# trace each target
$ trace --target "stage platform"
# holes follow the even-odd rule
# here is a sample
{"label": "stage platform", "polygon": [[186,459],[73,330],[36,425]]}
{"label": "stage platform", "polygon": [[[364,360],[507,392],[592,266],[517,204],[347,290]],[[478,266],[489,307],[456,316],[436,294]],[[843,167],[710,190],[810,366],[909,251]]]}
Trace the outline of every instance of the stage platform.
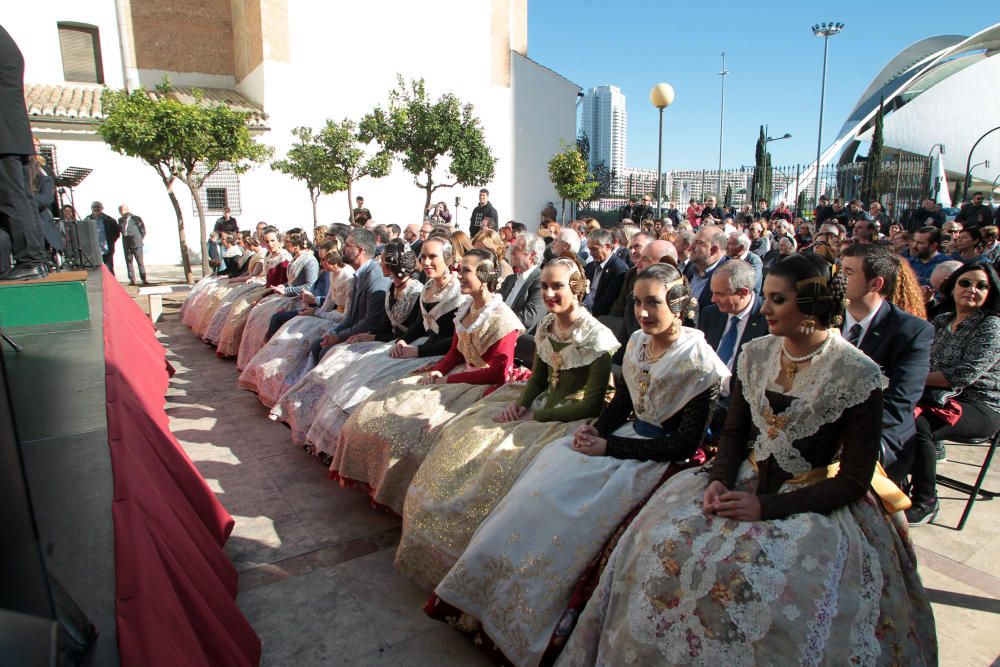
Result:
{"label": "stage platform", "polygon": [[[83,665],[178,664],[186,659],[199,664],[257,664],[260,643],[235,605],[236,572],[222,550],[233,523],[170,433],[163,406],[169,368],[149,320],[108,272],[96,270],[58,282],[36,282],[0,289],[0,322],[27,315],[6,310],[3,290],[51,290],[55,284],[67,294],[82,292],[87,318],[3,328],[22,349],[19,353],[3,342],[4,370],[44,563],[98,629],[99,636]],[[77,316],[84,311],[80,307],[30,315],[36,322]],[[41,303],[51,311],[55,303],[43,298]]]}
{"label": "stage platform", "polygon": [[[99,270],[80,276],[90,316],[86,320],[29,326],[5,327],[5,331],[24,349],[19,355],[4,343],[3,352],[13,411],[42,548],[49,570],[63,585],[101,632],[86,665],[118,665],[115,622],[114,529],[110,507],[114,496],[105,404],[105,377],[102,314],[102,275]],[[24,290],[38,283],[27,283],[12,289]]]}

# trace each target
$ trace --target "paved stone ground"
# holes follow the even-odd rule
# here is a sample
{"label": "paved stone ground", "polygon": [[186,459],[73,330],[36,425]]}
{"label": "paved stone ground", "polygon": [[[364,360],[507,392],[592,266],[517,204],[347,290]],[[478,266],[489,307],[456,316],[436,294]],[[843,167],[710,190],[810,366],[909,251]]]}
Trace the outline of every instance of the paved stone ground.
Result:
{"label": "paved stone ground", "polygon": [[[254,395],[237,389],[234,362],[217,359],[212,348],[197,340],[176,316],[180,296],[165,298],[160,337],[178,371],[166,396],[172,429],[237,523],[227,551],[241,574],[239,604],[263,640],[265,665],[478,665],[486,662],[465,638],[421,613],[426,594],[394,571],[391,563],[399,535],[399,519],[371,508],[363,494],[344,489],[327,479],[325,469],[291,442],[286,428],[265,418],[267,412]],[[942,666],[1000,666],[1000,501],[978,502],[963,532],[954,529],[966,500],[963,494],[940,488],[942,511],[934,523],[912,529],[923,580],[934,605]],[[970,462],[982,460],[983,448],[948,446],[949,462],[941,465],[941,473],[971,481],[979,469]],[[987,488],[1000,489],[1000,460],[987,479]]]}

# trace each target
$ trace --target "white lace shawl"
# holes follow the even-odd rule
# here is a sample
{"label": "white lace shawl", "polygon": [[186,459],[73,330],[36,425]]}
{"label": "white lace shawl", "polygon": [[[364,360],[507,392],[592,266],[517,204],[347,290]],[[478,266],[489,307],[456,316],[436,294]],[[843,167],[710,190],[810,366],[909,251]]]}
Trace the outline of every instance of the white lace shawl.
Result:
{"label": "white lace shawl", "polygon": [[[421,302],[420,310],[425,331],[439,333],[437,318],[443,314],[458,307],[464,303],[471,303],[470,298],[462,294],[457,276],[451,276],[448,283],[442,291],[430,297],[428,295],[434,284],[433,280],[428,281],[424,286],[420,298]],[[424,308],[424,303],[432,303],[436,304],[428,311]]]}
{"label": "white lace shawl", "polygon": [[831,333],[827,348],[812,359],[810,364],[796,375],[792,389],[788,394],[796,399],[780,415],[787,420],[783,428],[773,430],[774,437],[770,437],[764,411],[770,407],[765,392],[781,371],[781,352],[785,338],[769,335],[744,344],[737,365],[743,395],[749,405],[753,422],[759,432],[753,446],[756,460],[762,461],[771,455],[785,472],[794,475],[806,473],[813,468],[794,445],[796,441],[814,435],[823,425],[835,422],[845,410],[867,400],[873,390],[884,387],[887,383],[878,366],[862,352],[835,333]]}
{"label": "white lace shawl", "polygon": [[458,340],[458,350],[463,356],[470,367],[482,368],[486,366],[483,356],[494,344],[513,331],[524,332],[524,327],[521,321],[507,305],[499,294],[494,294],[469,326],[463,326],[462,321],[472,307],[471,299],[466,300],[458,309],[455,316],[455,334]]}
{"label": "white lace shawl", "polygon": [[[636,416],[643,421],[659,425],[681,410],[689,401],[709,388],[714,382],[724,380],[730,376],[730,372],[706,341],[703,333],[697,329],[682,327],[680,336],[660,358],[651,364],[647,360],[646,348],[651,337],[640,330],[636,331],[628,341],[623,363],[623,375],[631,395]],[[649,387],[641,401],[640,383],[644,370],[648,370]]]}
{"label": "white lace shawl", "polygon": [[[559,353],[560,360],[559,369],[570,369],[589,365],[604,354],[613,353],[620,347],[620,343],[611,331],[588,312],[584,310],[579,320],[575,322],[567,345]],[[553,356],[555,352],[549,334],[554,336],[556,317],[553,313],[547,313],[540,322],[535,333],[536,353],[546,364],[553,367]]]}
{"label": "white lace shawl", "polygon": [[390,299],[394,286],[386,290],[385,306],[388,318],[390,321],[394,331],[401,328],[409,315],[416,301],[422,293],[423,286],[419,281],[411,279],[405,285],[402,293],[398,295],[395,303],[390,308]]}
{"label": "white lace shawl", "polygon": [[269,271],[278,266],[283,262],[287,261],[291,261],[291,256],[286,250],[282,249],[276,254],[268,253],[264,259],[264,273],[265,277]]}

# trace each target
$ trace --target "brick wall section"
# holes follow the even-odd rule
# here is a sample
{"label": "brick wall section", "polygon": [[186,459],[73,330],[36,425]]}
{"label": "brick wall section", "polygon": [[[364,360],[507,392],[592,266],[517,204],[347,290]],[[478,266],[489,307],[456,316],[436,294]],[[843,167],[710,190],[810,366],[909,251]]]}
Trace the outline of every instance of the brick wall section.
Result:
{"label": "brick wall section", "polygon": [[511,42],[510,19],[511,0],[491,0],[491,84],[510,88],[511,72],[510,48]]}
{"label": "brick wall section", "polygon": [[231,0],[233,28],[233,42],[235,65],[235,74],[237,81],[242,80],[265,60],[281,62],[290,62],[290,48],[287,0]]}
{"label": "brick wall section", "polygon": [[136,67],[146,69],[225,75],[234,75],[233,34],[230,0],[131,0],[131,14],[134,38]]}
{"label": "brick wall section", "polygon": [[528,0],[511,0],[510,33],[510,49],[527,57],[528,53],[528,33],[527,29],[528,15]]}

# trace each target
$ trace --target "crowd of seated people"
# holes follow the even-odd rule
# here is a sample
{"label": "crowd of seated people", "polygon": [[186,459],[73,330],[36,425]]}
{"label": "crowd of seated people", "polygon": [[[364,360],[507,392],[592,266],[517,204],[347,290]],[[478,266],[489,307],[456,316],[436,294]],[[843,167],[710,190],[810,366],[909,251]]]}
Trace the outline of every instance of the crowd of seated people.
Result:
{"label": "crowd of seated people", "polygon": [[559,223],[548,207],[536,232],[512,221],[500,228],[488,217],[473,238],[438,217],[414,225],[329,225],[310,242],[300,229],[282,235],[270,226],[232,239],[225,271],[202,279],[184,305],[183,320],[224,356],[238,356],[239,386],[254,393],[340,485],[369,494],[374,505],[403,517],[396,567],[428,591],[427,614],[465,632],[498,661],[516,664],[719,664],[737,656],[826,663],[936,664],[938,654],[932,613],[907,531],[937,516],[936,469],[947,440],[989,438],[1000,426],[1000,289],[995,226],[949,225],[934,215],[897,224],[875,203],[822,201],[807,221],[786,206],[746,205],[739,211],[694,201],[685,215],[623,217],[610,228],[591,218]]}

